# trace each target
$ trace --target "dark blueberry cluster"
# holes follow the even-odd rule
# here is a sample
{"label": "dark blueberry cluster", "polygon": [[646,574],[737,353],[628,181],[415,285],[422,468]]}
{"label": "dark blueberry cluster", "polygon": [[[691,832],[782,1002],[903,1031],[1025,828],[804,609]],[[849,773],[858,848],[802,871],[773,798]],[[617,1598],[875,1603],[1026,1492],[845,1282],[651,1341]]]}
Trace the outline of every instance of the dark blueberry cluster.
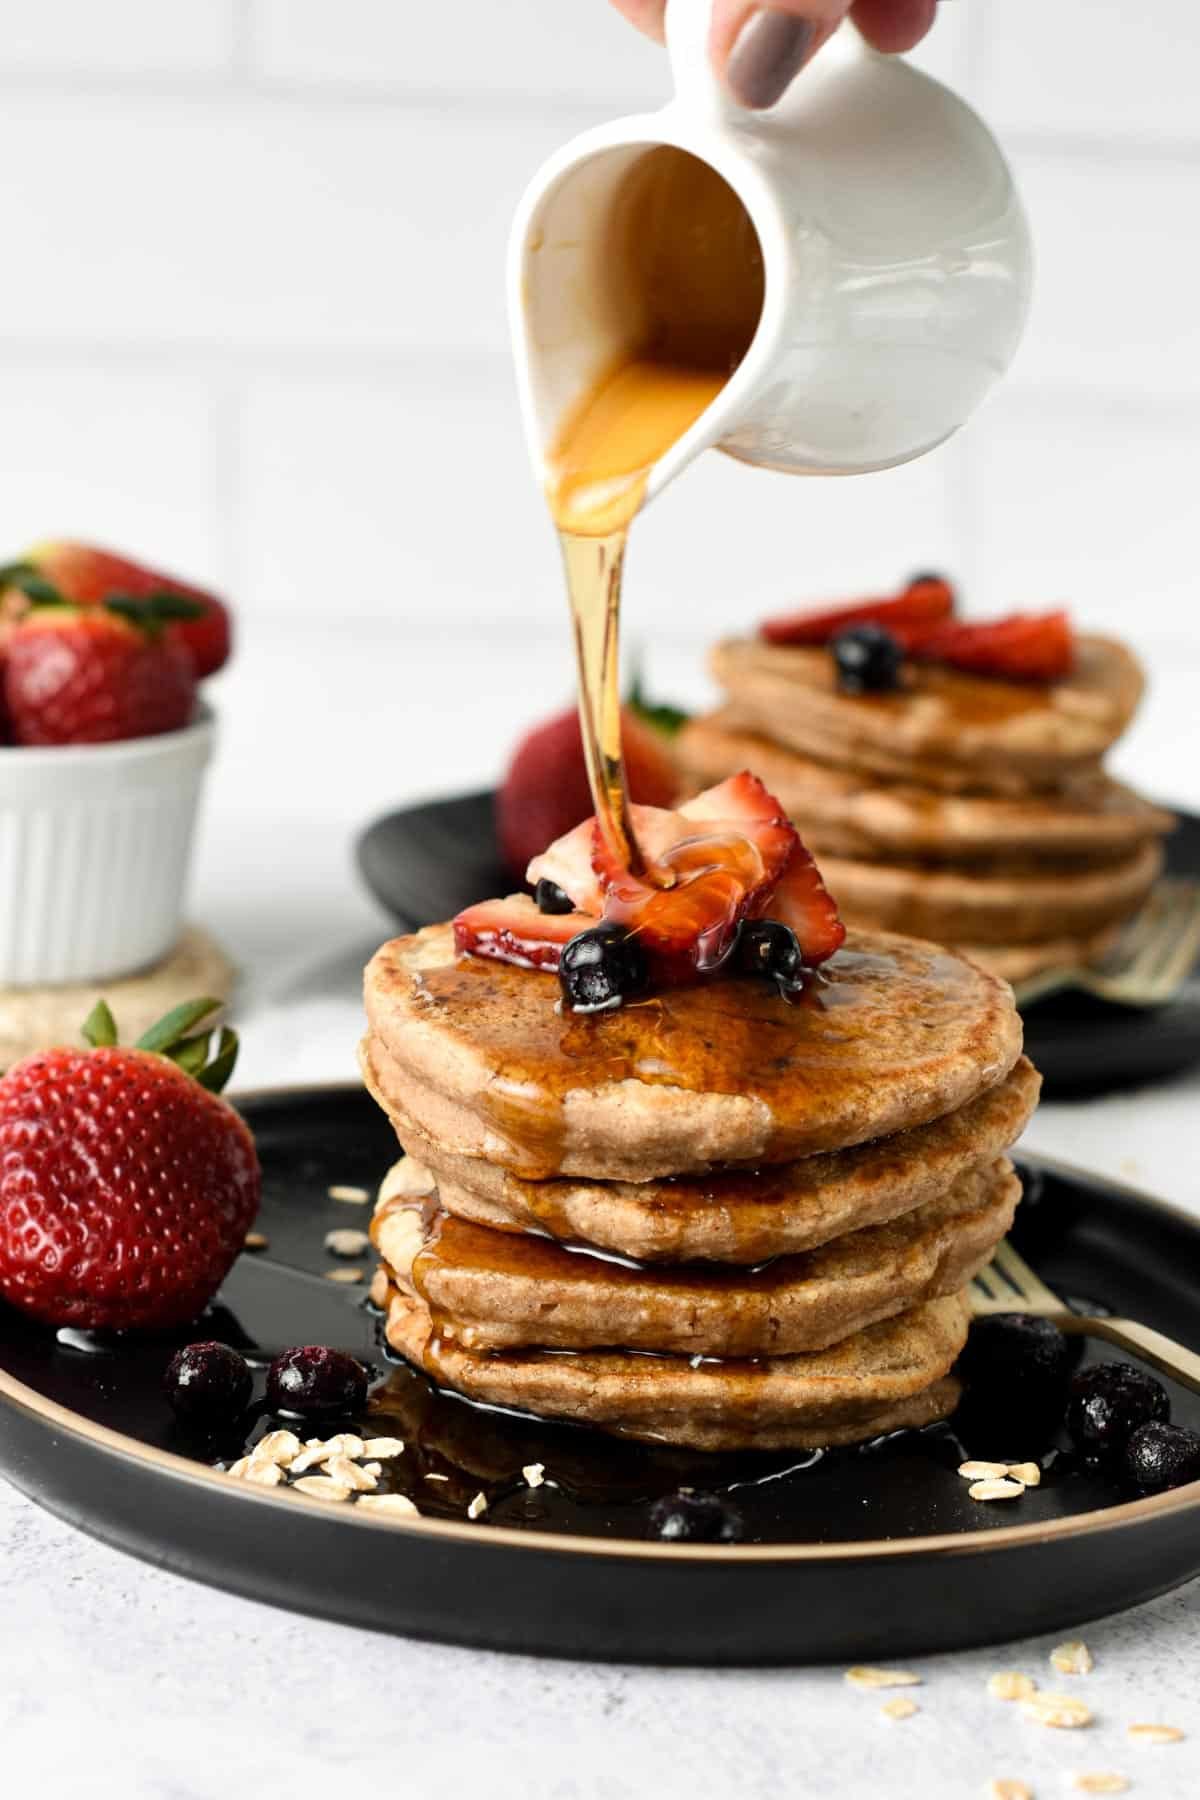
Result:
{"label": "dark blueberry cluster", "polygon": [[184,1347],[175,1354],[167,1368],[164,1384],[168,1401],[179,1420],[189,1426],[211,1428],[235,1419],[248,1405],[252,1389],[252,1373],[244,1358],[226,1345],[216,1342],[201,1342]]}
{"label": "dark blueberry cluster", "polygon": [[893,691],[898,687],[903,659],[903,650],[897,638],[883,627],[867,623],[847,628],[832,640],[832,650],[839,690],[850,695]]}
{"label": "dark blueberry cluster", "polygon": [[1153,1420],[1138,1427],[1131,1435],[1125,1447],[1122,1468],[1128,1483],[1142,1493],[1159,1493],[1200,1479],[1200,1434],[1159,1420]]}
{"label": "dark blueberry cluster", "polygon": [[798,937],[790,927],[770,919],[747,921],[742,927],[736,949],[737,965],[742,972],[774,980],[782,987],[792,989],[801,988],[807,971]]}
{"label": "dark blueberry cluster", "polygon": [[688,1489],[661,1496],[651,1507],[649,1516],[652,1533],[663,1541],[685,1543],[739,1542],[743,1534],[743,1521],[739,1512],[715,1494]]}
{"label": "dark blueberry cluster", "polygon": [[965,1437],[994,1445],[1003,1440],[1032,1454],[1050,1445],[1061,1424],[1070,1378],[1081,1348],[1049,1320],[1022,1313],[1000,1313],[975,1321],[958,1366],[966,1388],[958,1420]]}
{"label": "dark blueberry cluster", "polygon": [[535,902],[541,913],[548,915],[563,915],[575,910],[574,903],[566,892],[550,879],[542,878],[537,882],[534,892]]}
{"label": "dark blueberry cluster", "polygon": [[274,1359],[267,1375],[267,1401],[272,1411],[303,1417],[322,1415],[354,1416],[361,1413],[367,1399],[368,1372],[358,1360],[346,1353],[329,1347],[311,1345],[289,1349]]}

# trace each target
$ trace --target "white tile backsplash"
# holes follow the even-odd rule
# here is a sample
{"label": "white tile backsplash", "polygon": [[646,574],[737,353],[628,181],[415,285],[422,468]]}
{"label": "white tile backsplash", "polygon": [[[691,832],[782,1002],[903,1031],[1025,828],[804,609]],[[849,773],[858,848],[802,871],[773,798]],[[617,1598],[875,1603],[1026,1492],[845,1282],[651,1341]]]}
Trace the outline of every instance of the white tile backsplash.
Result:
{"label": "white tile backsplash", "polygon": [[[603,0],[472,0],[420,9],[388,0],[41,0],[0,0],[0,231],[9,250],[0,296],[0,547],[52,530],[106,537],[203,577],[228,575],[247,618],[340,616],[365,628],[565,636],[553,543],[529,476],[513,401],[500,270],[512,202],[541,157],[577,127],[665,92],[663,53],[634,34]],[[948,0],[917,61],[983,103],[1007,140],[1026,193],[1038,245],[1038,291],[1028,339],[1010,383],[952,447],[905,470],[848,482],[795,482],[706,457],[639,526],[631,554],[628,635],[696,670],[703,641],[794,602],[890,582],[922,563],[963,570],[974,609],[1069,599],[1083,616],[1143,639],[1150,658],[1178,658],[1189,640],[1195,401],[1200,397],[1200,118],[1193,99],[1200,54],[1200,11],[1178,0],[1135,11],[1102,0]]]}

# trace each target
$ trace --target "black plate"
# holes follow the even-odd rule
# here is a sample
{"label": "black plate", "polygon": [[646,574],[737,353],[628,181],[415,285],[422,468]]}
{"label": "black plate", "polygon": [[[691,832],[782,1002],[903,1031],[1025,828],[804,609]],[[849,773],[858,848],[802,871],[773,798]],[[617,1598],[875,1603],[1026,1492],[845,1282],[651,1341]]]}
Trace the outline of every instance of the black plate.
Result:
{"label": "black plate", "polygon": [[[425,1518],[396,1524],[236,1482],[207,1465],[244,1449],[247,1429],[205,1446],[178,1435],[159,1389],[171,1342],[118,1343],[89,1354],[0,1307],[0,1455],[6,1475],[68,1521],[166,1568],[271,1602],[379,1629],[499,1648],[607,1658],[716,1662],[858,1659],[955,1648],[1065,1627],[1146,1599],[1200,1572],[1200,1484],[1156,1499],[1127,1500],[1116,1485],[1048,1449],[1045,1481],[1006,1511],[972,1502],[955,1470],[963,1455],[1029,1457],[1029,1396],[1020,1396],[1018,1443],[982,1442],[963,1425],[898,1435],[869,1449],[808,1456],[709,1457],[622,1443],[585,1429],[485,1411],[434,1391],[421,1375],[381,1358],[377,1322],[358,1294],[325,1281],[324,1232],[366,1215],[327,1197],[330,1183],[375,1184],[396,1150],[389,1127],[362,1091],[348,1087],[263,1095],[242,1102],[264,1159],[266,1255],[242,1257],[201,1335],[219,1335],[259,1360],[295,1341],[337,1342],[377,1364],[370,1430],[405,1437],[406,1454],[388,1466],[395,1485],[418,1496]],[[1193,1272],[1200,1263],[1200,1223],[1137,1194],[1049,1165],[1033,1165],[1018,1241],[1045,1276],[1067,1293],[1142,1318],[1200,1350]],[[680,1484],[722,1490],[745,1518],[745,1543],[711,1548],[648,1541],[648,1505]],[[1200,1398],[1174,1388],[1174,1417],[1200,1425]],[[480,1490],[490,1498],[485,1518],[469,1523],[466,1508]],[[520,1470],[543,1462],[547,1484],[530,1491]]]}
{"label": "black plate", "polygon": [[[1027,1051],[1043,1075],[1046,1099],[1102,1092],[1166,1078],[1200,1062],[1200,972],[1195,972],[1171,1004],[1150,1010],[1120,1006],[1081,992],[1060,992],[1024,1007]],[[387,815],[365,830],[358,847],[359,864],[370,889],[404,929],[412,930],[448,917],[482,898],[511,891],[512,879],[504,868],[496,846],[490,790],[422,803]],[[1168,873],[1200,878],[1200,816],[1181,813],[1177,830],[1167,842]]]}

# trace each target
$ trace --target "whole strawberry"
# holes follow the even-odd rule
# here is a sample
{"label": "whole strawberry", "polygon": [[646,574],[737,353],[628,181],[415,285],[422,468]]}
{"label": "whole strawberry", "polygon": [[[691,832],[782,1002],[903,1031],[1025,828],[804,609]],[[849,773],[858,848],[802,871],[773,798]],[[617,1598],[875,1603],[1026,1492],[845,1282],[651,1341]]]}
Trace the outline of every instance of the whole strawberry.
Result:
{"label": "whole strawberry", "polygon": [[237,1039],[231,1031],[196,1030],[220,1003],[206,998],[178,1007],[130,1048],[120,1047],[109,1008],[101,1001],[83,1029],[91,1048],[47,1050],[22,1061],[0,1078],[0,1299],[54,1326],[122,1330],[157,1330],[188,1323],[210,1302],[238,1254],[259,1205],[261,1176],[253,1138],[239,1114],[218,1095],[236,1061]]}
{"label": "whole strawberry", "polygon": [[228,609],[217,596],[103,549],[64,539],[37,544],[18,562],[0,570],[0,590],[34,599],[49,597],[82,606],[97,605],[116,595],[141,600],[168,597],[188,599],[192,608],[188,616],[178,615],[167,629],[167,635],[190,651],[198,680],[215,673],[228,660],[232,645],[232,624]]}
{"label": "whole strawberry", "polygon": [[13,739],[20,745],[41,746],[108,742],[157,735],[182,728],[191,719],[197,686],[190,652],[166,636],[164,613],[172,614],[175,603],[109,600],[97,606],[77,607],[60,603],[37,604],[9,631],[4,662],[4,696]]}

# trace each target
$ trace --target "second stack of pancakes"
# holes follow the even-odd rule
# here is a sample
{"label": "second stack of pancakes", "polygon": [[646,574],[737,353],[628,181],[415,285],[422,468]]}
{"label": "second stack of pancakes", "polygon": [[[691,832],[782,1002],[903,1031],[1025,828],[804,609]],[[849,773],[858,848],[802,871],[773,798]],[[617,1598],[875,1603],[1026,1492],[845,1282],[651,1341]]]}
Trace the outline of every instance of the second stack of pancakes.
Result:
{"label": "second stack of pancakes", "polygon": [[707,1451],[852,1442],[947,1416],[958,1397],[952,1371],[969,1324],[964,1289],[1010,1226],[1020,1186],[1005,1153],[1035,1107],[1039,1078],[1021,1054],[1021,1027],[1006,986],[983,971],[932,946],[884,934],[855,934],[797,1003],[755,977],[723,977],[650,997],[612,1013],[580,1017],[563,1011],[554,976],[456,955],[449,925],[385,944],[367,970],[363,1074],[408,1154],[384,1184],[372,1232],[383,1263],[375,1287],[391,1346],[440,1384],[482,1402]]}
{"label": "second stack of pancakes", "polygon": [[830,650],[747,638],[725,641],[714,649],[711,666],[727,697],[721,710],[688,723],[675,742],[686,792],[695,792],[748,764],[756,769],[799,828],[848,922],[906,931],[961,948],[1004,978],[1019,984],[1051,969],[1079,966],[1103,955],[1145,899],[1163,866],[1161,841],[1174,819],[1104,773],[1100,760],[1131,722],[1144,686],[1139,664],[1124,645],[1086,634],[1077,640],[1076,668],[1069,678],[1048,684],[1009,681],[927,664],[909,663],[896,693],[841,693]]}

